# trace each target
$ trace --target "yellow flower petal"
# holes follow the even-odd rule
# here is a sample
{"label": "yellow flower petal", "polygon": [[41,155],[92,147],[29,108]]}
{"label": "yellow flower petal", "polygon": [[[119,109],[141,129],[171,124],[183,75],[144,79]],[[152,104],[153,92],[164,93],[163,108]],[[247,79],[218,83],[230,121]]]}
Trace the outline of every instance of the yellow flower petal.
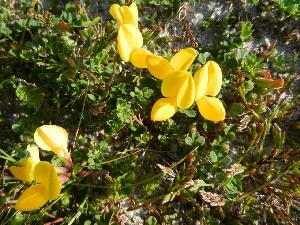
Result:
{"label": "yellow flower petal", "polygon": [[197,55],[197,53],[195,49],[191,48],[187,48],[180,51],[173,56],[170,62],[171,65],[174,70],[188,70],[189,68],[192,64]]}
{"label": "yellow flower petal", "polygon": [[132,15],[133,14],[137,21],[138,21],[138,9],[136,3],[137,2],[132,2],[132,3],[129,7],[131,11]]}
{"label": "yellow flower petal", "polygon": [[209,61],[208,63],[207,61],[208,67],[208,82],[207,86],[206,95],[215,96],[218,94],[221,88],[222,82],[222,74],[220,66],[215,62],[213,61]]}
{"label": "yellow flower petal", "polygon": [[57,198],[59,196],[61,189],[59,178],[55,169],[51,163],[44,161],[40,161],[35,167],[33,175],[34,175],[34,179],[39,183],[46,185],[48,191],[48,195],[49,199],[53,200]]}
{"label": "yellow flower petal", "polygon": [[39,154],[39,150],[37,145],[31,144],[33,145],[27,145],[27,151],[29,152],[32,159],[32,161],[34,165],[40,161]]}
{"label": "yellow flower petal", "polygon": [[36,166],[34,170],[34,179],[39,183],[45,184],[49,184],[50,181],[51,183],[50,177],[55,170],[52,164],[46,161],[40,161]]}
{"label": "yellow flower petal", "polygon": [[68,134],[64,128],[54,125],[44,125],[38,128],[37,128],[34,134],[34,138],[35,142],[41,149],[49,151],[53,151],[55,154],[59,154],[59,152],[65,149],[67,149],[68,141]]}
{"label": "yellow flower petal", "polygon": [[193,74],[189,74],[187,78],[181,86],[178,92],[177,97],[177,106],[182,109],[186,109],[190,107],[193,103],[195,99],[195,88],[194,81],[192,75]]}
{"label": "yellow flower petal", "polygon": [[128,63],[129,59],[129,58],[132,51],[137,48],[141,48],[143,44],[143,39],[142,35],[138,29],[134,26],[130,24],[124,24],[120,26],[117,39],[117,46],[121,59]]}
{"label": "yellow flower petal", "polygon": [[175,98],[162,98],[155,102],[155,103],[152,109],[151,114],[151,120],[156,121],[162,121],[166,120],[170,118],[176,113],[177,109],[176,102]]}
{"label": "yellow flower petal", "polygon": [[13,166],[9,168],[10,171],[16,178],[25,182],[27,182],[31,183],[33,180],[33,173],[34,165],[33,161],[31,157],[27,157],[29,158],[25,159],[22,161],[20,166]]}
{"label": "yellow flower petal", "polygon": [[205,64],[205,65],[198,69],[194,76],[195,90],[195,101],[196,101],[201,98],[206,94],[208,79],[208,64]]}
{"label": "yellow flower petal", "polygon": [[47,189],[45,185],[41,184],[37,184],[30,187],[23,192],[19,198],[15,206],[16,210],[23,211],[28,211],[37,209],[43,206],[48,200]]}
{"label": "yellow flower petal", "polygon": [[121,6],[121,8],[123,15],[123,23],[126,24],[130,24],[136,27],[138,27],[138,13],[137,8],[135,3],[132,3],[130,7],[126,6]]}
{"label": "yellow flower petal", "polygon": [[146,58],[148,55],[152,55],[153,54],[149,51],[143,48],[136,48],[131,52],[129,60],[135,67],[140,68],[147,68],[146,62]]}
{"label": "yellow flower petal", "polygon": [[161,88],[161,91],[164,97],[177,97],[178,92],[181,87],[191,74],[189,72],[180,70],[179,71],[175,71],[168,74],[163,80]]}
{"label": "yellow flower petal", "polygon": [[117,21],[118,25],[120,26],[122,25],[124,21],[123,20],[123,14],[121,8],[122,7],[118,4],[115,4],[111,5],[111,6],[109,10],[109,12],[113,18]]}
{"label": "yellow flower petal", "polygon": [[135,2],[133,2],[129,7],[127,6],[121,6],[118,4],[114,4],[110,7],[109,12],[112,16],[117,22],[120,27],[123,24],[130,24],[136,27],[138,27],[138,11],[137,6]]}
{"label": "yellow flower petal", "polygon": [[155,78],[163,80],[171,71],[172,73],[172,68],[168,60],[160,56],[154,55],[148,55],[146,58],[146,65],[149,71]]}
{"label": "yellow flower petal", "polygon": [[225,115],[226,115],[224,107],[222,103],[218,98],[214,97],[210,97],[204,96],[204,97],[196,101],[200,114],[206,119],[212,121],[221,121],[225,119]]}

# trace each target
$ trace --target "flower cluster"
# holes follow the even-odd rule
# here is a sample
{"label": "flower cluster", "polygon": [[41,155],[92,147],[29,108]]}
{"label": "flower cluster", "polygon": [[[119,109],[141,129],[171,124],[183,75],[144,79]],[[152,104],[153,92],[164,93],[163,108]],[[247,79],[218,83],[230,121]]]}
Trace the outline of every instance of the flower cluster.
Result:
{"label": "flower cluster", "polygon": [[141,33],[138,28],[138,10],[134,1],[130,6],[121,6],[117,4],[112,5],[109,11],[112,16],[117,20],[119,27],[117,42],[117,48],[121,59],[126,62],[130,61],[136,68],[147,68],[151,75],[158,79],[162,80],[161,90],[163,97],[156,101],[151,112],[151,119],[154,121],[163,121],[172,117],[176,112],[178,108],[183,109],[187,109],[192,106],[195,101],[200,113],[205,119],[213,121],[220,121],[224,120],[226,115],[224,107],[221,101],[216,97],[221,89],[222,81],[222,74],[221,69],[217,63],[213,61],[209,61],[193,75],[188,71],[197,55],[197,51],[192,48],[187,48],[180,51],[174,55],[170,61],[163,57],[154,54],[143,47],[143,38]]}
{"label": "flower cluster", "polygon": [[46,161],[40,161],[39,152],[39,147],[44,150],[53,152],[64,160],[66,167],[70,169],[72,162],[70,155],[67,150],[68,138],[68,133],[61,127],[53,125],[44,125],[38,128],[37,128],[34,134],[34,140],[36,144],[26,146],[30,156],[22,160],[19,166],[13,166],[9,168],[11,173],[18,179],[29,183],[36,182],[23,192],[17,201],[15,208],[20,211],[28,211],[40,208],[49,200],[57,199],[61,191],[61,183],[60,178],[56,171],[56,168],[50,163]]}
{"label": "flower cluster", "polygon": [[143,38],[141,33],[138,28],[138,11],[137,6],[134,1],[130,6],[121,6],[117,4],[112,5],[109,10],[110,13],[118,23],[119,27],[118,35],[117,40],[117,48],[120,55],[121,59],[127,62],[130,60],[130,57],[133,50],[141,48],[143,44]]}

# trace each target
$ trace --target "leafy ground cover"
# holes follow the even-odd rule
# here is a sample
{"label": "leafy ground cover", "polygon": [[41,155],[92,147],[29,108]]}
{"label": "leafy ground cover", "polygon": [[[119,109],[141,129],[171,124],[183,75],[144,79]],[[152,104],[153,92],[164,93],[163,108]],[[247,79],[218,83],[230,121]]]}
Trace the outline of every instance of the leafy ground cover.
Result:
{"label": "leafy ground cover", "polygon": [[[139,69],[121,60],[116,48],[117,24],[108,14],[109,6],[116,1],[93,1],[69,3],[59,7],[53,2],[49,2],[46,9],[36,1],[21,0],[17,1],[2,1],[0,12],[0,112],[1,201],[0,218],[1,224],[219,224],[299,224],[300,195],[299,176],[299,131],[300,127],[299,112],[299,4],[296,0],[266,1],[185,1],[153,0],[137,1],[144,44],[150,51],[168,58],[183,48],[192,47],[198,51],[198,55],[191,69],[193,73],[208,61],[213,60],[221,66],[223,74],[223,85],[218,97],[226,108],[226,120],[217,123],[206,120],[199,114],[196,104],[185,110],[180,110],[170,119],[164,122],[151,122],[150,113],[154,102],[161,97],[160,82],[145,69]],[[69,134],[69,145],[73,166],[69,179],[63,184],[60,196],[39,209],[31,212],[15,211],[14,206],[19,196],[29,185],[14,178],[8,168],[14,166],[27,155],[26,146],[35,142],[33,135],[37,127],[45,124],[54,124],[65,128]],[[40,158],[61,167],[62,162],[50,152],[41,152]],[[130,1],[123,1],[118,3],[129,5]]]}

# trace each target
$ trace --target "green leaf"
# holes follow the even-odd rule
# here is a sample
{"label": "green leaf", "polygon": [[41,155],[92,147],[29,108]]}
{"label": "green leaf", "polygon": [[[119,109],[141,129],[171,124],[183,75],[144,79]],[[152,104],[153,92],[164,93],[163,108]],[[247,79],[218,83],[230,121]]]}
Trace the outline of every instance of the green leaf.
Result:
{"label": "green leaf", "polygon": [[66,47],[68,49],[73,49],[75,48],[77,44],[76,41],[72,40],[69,36],[65,35],[61,37],[62,43],[63,41],[64,47]]}
{"label": "green leaf", "polygon": [[195,192],[198,192],[201,187],[212,187],[215,185],[206,183],[202,180],[198,179],[197,180],[193,180],[193,183],[191,187],[190,185],[189,189],[188,187],[189,191]]}
{"label": "green leaf", "polygon": [[213,163],[217,162],[218,158],[216,153],[213,151],[212,150],[209,154],[209,161]]}
{"label": "green leaf", "polygon": [[234,126],[234,124],[232,124],[227,126],[224,128],[224,132],[226,136],[229,132],[230,130],[231,132],[231,130]]}
{"label": "green leaf", "polygon": [[241,48],[238,48],[235,52],[235,58],[238,63],[240,63],[246,58],[249,53],[249,50]]}
{"label": "green leaf", "polygon": [[0,34],[4,36],[9,36],[12,32],[12,31],[8,26],[7,28],[6,23],[2,22],[0,22]]}
{"label": "green leaf", "polygon": [[261,88],[274,89],[282,88],[284,84],[284,80],[279,78],[280,79],[274,80],[270,79],[258,78],[254,80],[256,81],[254,82],[258,85],[257,86],[261,87]]}
{"label": "green leaf", "polygon": [[100,17],[96,17],[91,21],[84,21],[82,22],[82,26],[93,26],[99,22],[101,18]]}
{"label": "green leaf", "polygon": [[196,116],[196,111],[192,109],[179,109],[179,112],[183,113],[187,116],[191,118],[197,117]]}
{"label": "green leaf", "polygon": [[185,141],[186,145],[190,146],[199,145],[201,146],[204,145],[205,141],[205,138],[202,136],[197,132],[193,132],[192,134],[187,134],[185,138]]}
{"label": "green leaf", "polygon": [[226,156],[221,159],[220,159],[218,163],[224,167],[226,168],[227,167],[231,164],[232,160],[228,155]]}
{"label": "green leaf", "polygon": [[212,57],[211,53],[207,52],[203,52],[205,53],[199,53],[198,60],[201,64],[205,64],[208,60],[208,59]]}
{"label": "green leaf", "polygon": [[245,106],[241,103],[234,103],[230,105],[229,110],[229,111],[232,116],[236,116],[244,112],[245,110]]}
{"label": "green leaf", "polygon": [[173,201],[175,197],[180,193],[177,192],[172,192],[168,193],[168,194],[164,196],[162,203],[163,204]]}
{"label": "green leaf", "polygon": [[44,96],[40,89],[36,87],[32,87],[27,85],[19,84],[16,90],[16,95],[18,99],[22,101],[27,105],[36,109],[37,109],[40,107],[44,100]]}
{"label": "green leaf", "polygon": [[70,200],[72,196],[67,192],[64,192],[62,198],[60,199],[61,205],[63,208],[67,208],[70,204],[71,201]]}
{"label": "green leaf", "polygon": [[131,110],[131,106],[129,105],[127,101],[124,100],[119,98],[117,102],[116,109],[118,118],[123,122],[125,123],[129,123],[130,121],[131,116],[132,114]]}
{"label": "green leaf", "polygon": [[298,198],[300,198],[300,187],[298,187],[295,189],[295,193]]}
{"label": "green leaf", "polygon": [[82,36],[83,38],[88,39],[94,36],[96,32],[93,28],[86,28],[84,29],[79,31],[79,32]]}
{"label": "green leaf", "polygon": [[148,217],[148,219],[146,220],[146,224],[149,225],[156,225],[157,223],[157,219],[153,216],[152,216]]}
{"label": "green leaf", "polygon": [[91,225],[93,223],[89,220],[86,220],[84,223],[84,225]]}
{"label": "green leaf", "polygon": [[254,88],[254,82],[250,80],[246,80],[248,81],[245,81],[244,86],[245,90],[245,94],[253,90]]}
{"label": "green leaf", "polygon": [[12,124],[11,129],[16,133],[21,133],[23,130],[21,125],[17,123],[16,124]]}
{"label": "green leaf", "polygon": [[252,40],[252,25],[253,27],[252,23],[248,22],[241,22],[241,25],[240,38],[243,42],[247,42]]}
{"label": "green leaf", "polygon": [[231,199],[235,196],[234,195],[242,191],[242,184],[241,179],[242,181],[243,176],[239,175],[232,177],[231,178],[226,184],[224,187],[225,193],[228,198]]}
{"label": "green leaf", "polygon": [[87,96],[90,100],[95,101],[96,101],[96,98],[94,94],[87,94]]}

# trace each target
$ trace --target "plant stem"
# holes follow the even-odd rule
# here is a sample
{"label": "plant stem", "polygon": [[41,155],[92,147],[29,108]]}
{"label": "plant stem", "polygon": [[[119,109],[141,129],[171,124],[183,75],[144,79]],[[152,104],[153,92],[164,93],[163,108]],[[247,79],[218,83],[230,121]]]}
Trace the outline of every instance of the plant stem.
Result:
{"label": "plant stem", "polygon": [[278,174],[277,175],[277,176],[272,179],[265,181],[265,183],[249,192],[245,193],[242,195],[234,199],[233,202],[239,202],[255,193],[262,189],[266,187],[274,181],[282,177],[290,172],[294,167],[299,165],[300,161],[297,161],[293,163],[288,169],[283,171]]}
{"label": "plant stem", "polygon": [[244,92],[243,92],[241,87],[238,87],[238,89],[240,96],[242,99],[244,105],[245,105],[249,112],[251,112],[257,120],[260,120],[260,117],[259,116],[249,105],[244,94]]}
{"label": "plant stem", "polygon": [[253,136],[249,144],[249,146],[245,152],[241,155],[237,162],[238,163],[240,163],[246,156],[251,150],[253,150],[254,147],[256,142],[257,142],[257,132],[254,132]]}
{"label": "plant stem", "polygon": [[271,126],[272,121],[273,121],[277,114],[281,105],[281,101],[280,103],[278,103],[270,115],[266,120],[263,133],[261,140],[260,145],[258,149],[258,155],[259,157],[257,158],[261,158],[261,155],[263,151],[264,147],[265,140],[267,135],[269,134]]}

